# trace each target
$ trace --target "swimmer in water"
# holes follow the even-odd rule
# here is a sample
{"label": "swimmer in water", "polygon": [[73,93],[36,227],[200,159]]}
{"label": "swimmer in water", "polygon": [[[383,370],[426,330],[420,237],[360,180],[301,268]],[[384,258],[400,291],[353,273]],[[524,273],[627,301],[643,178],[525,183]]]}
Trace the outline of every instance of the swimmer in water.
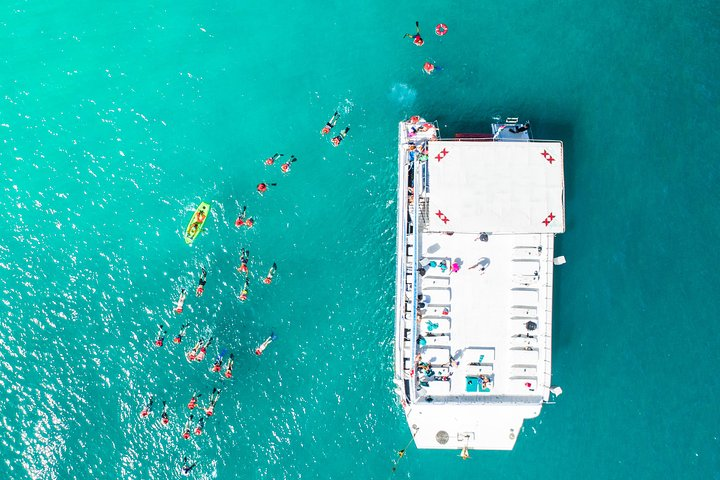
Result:
{"label": "swimmer in water", "polygon": [[200,417],[198,424],[194,431],[194,432],[196,435],[200,435],[203,433],[204,427],[204,418],[202,417]]}
{"label": "swimmer in water", "polygon": [[150,394],[148,402],[147,401],[145,405],[144,406],[140,414],[141,419],[142,418],[147,418],[150,414],[152,412],[152,408],[154,401],[154,396]]}
{"label": "swimmer in water", "polygon": [[293,155],[289,160],[289,161],[281,165],[281,170],[283,173],[287,173],[290,171],[291,163],[297,162],[297,158]]}
{"label": "swimmer in water", "polygon": [[266,277],[266,278],[263,279],[263,283],[268,284],[272,282],[273,277],[277,270],[277,266],[274,262],[268,273]]}
{"label": "swimmer in water", "polygon": [[284,154],[277,153],[272,156],[273,157],[268,158],[264,161],[265,165],[267,165],[269,166],[274,164],[278,159],[284,155]]}
{"label": "swimmer in water", "polygon": [[242,210],[235,222],[235,227],[239,227],[245,224],[245,216],[247,207],[243,205]]}
{"label": "swimmer in water", "polygon": [[245,221],[245,225],[249,228],[252,228],[254,224],[254,219],[252,216]]}
{"label": "swimmer in water", "polygon": [[234,358],[233,354],[231,354],[224,373],[224,376],[229,379],[232,378],[232,370],[234,362]]}
{"label": "swimmer in water", "polygon": [[260,346],[255,349],[255,354],[258,356],[262,355],[264,351],[272,341],[273,341],[278,337],[273,333],[271,333],[271,334]]}
{"label": "swimmer in water", "polygon": [[167,412],[167,405],[165,401],[163,401],[163,410],[161,416],[161,421],[162,425],[167,426],[169,423],[169,418]]}
{"label": "swimmer in water", "polygon": [[239,296],[240,300],[243,301],[247,300],[248,295],[249,283],[249,277],[246,277],[244,285],[242,290]]}
{"label": "swimmer in water", "polygon": [[199,351],[196,356],[195,360],[197,361],[201,361],[205,359],[207,348],[211,343],[213,339],[212,336],[207,342],[202,345]]}
{"label": "swimmer in water", "polygon": [[206,408],[205,412],[207,416],[211,416],[214,415],[214,409],[219,398],[220,392],[217,388],[213,388],[213,392],[211,394],[209,398],[210,402],[209,406]]}
{"label": "swimmer in water", "polygon": [[182,437],[185,439],[189,439],[190,437],[191,427],[194,416],[195,415],[191,414],[188,419],[186,423],[182,433]]}
{"label": "swimmer in water", "polygon": [[244,248],[242,248],[240,253],[241,265],[237,270],[240,272],[244,273],[248,273],[248,266],[249,256],[250,252]]}
{"label": "swimmer in water", "polygon": [[424,40],[422,38],[420,34],[419,23],[420,22],[416,21],[416,34],[413,35],[408,33],[403,36],[403,38],[408,38],[408,37],[412,38],[413,43],[417,46],[421,46],[424,44]]}
{"label": "swimmer in water", "polygon": [[332,138],[331,140],[332,144],[336,147],[340,145],[340,144],[346,136],[350,129],[348,125],[343,131],[341,131],[339,135]]}
{"label": "swimmer in water", "polygon": [[336,110],[331,118],[321,130],[321,134],[324,135],[328,134],[331,130],[336,125],[337,121],[340,117],[340,115]]}
{"label": "swimmer in water", "polygon": [[192,397],[188,404],[188,409],[193,410],[197,405],[197,399],[203,395],[196,392],[194,392]]}
{"label": "swimmer in water", "polygon": [[187,329],[190,325],[187,323],[181,326],[178,334],[173,340],[174,343],[178,344],[182,342],[182,339],[185,334]]}
{"label": "swimmer in water", "polygon": [[257,191],[262,195],[267,191],[269,186],[274,186],[278,185],[275,183],[271,183],[269,184],[262,182],[257,185]]}
{"label": "swimmer in water", "polygon": [[200,349],[203,345],[204,341],[203,338],[200,338],[192,349],[187,353],[186,357],[188,361],[194,361],[196,358]]}
{"label": "swimmer in water", "polygon": [[201,273],[198,286],[196,290],[196,296],[199,297],[204,293],[204,287],[206,283],[206,278],[207,274],[206,270],[202,267],[201,268]]}
{"label": "swimmer in water", "polygon": [[217,356],[216,360],[213,364],[213,365],[210,369],[210,371],[215,372],[220,372],[223,362],[223,358],[225,351],[223,351]]}
{"label": "swimmer in water", "polygon": [[196,466],[196,462],[193,462],[191,465],[188,461],[187,457],[184,457],[183,460],[182,471],[183,475],[189,475],[192,469]]}
{"label": "swimmer in water", "polygon": [[167,332],[165,330],[163,325],[159,323],[159,329],[157,338],[154,343],[155,347],[162,347],[164,343],[164,339]]}
{"label": "swimmer in water", "polygon": [[175,313],[179,314],[182,313],[185,299],[186,297],[186,292],[184,288],[182,288],[181,291],[180,296],[177,302],[175,309],[174,308]]}

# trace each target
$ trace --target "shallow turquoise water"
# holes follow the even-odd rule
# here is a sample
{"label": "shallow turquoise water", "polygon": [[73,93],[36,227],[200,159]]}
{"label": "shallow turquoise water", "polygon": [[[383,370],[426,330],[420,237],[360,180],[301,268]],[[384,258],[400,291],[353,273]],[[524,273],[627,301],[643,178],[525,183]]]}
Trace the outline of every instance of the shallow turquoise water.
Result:
{"label": "shallow turquoise water", "polygon": [[[569,263],[556,271],[554,380],[566,393],[526,425],[513,452],[476,452],[464,463],[452,452],[409,450],[396,473],[397,478],[516,477],[526,474],[557,478],[720,478],[718,346],[713,309],[720,263],[718,208],[718,9],[715,3],[580,4],[564,2],[407,4],[326,2],[320,8],[282,1],[267,5],[220,2],[127,2],[116,4],[11,1],[1,9],[0,165],[6,234],[0,241],[0,403],[5,433],[0,441],[2,478],[173,478],[184,454],[197,461],[198,478],[388,478],[395,455],[410,437],[392,392],[392,362],[396,122],[414,112],[440,121],[444,133],[485,130],[491,116],[516,114],[533,120],[535,136],[565,141],[568,231],[555,244]],[[236,353],[235,381],[221,381],[202,364],[190,365],[169,338],[161,350],[152,346],[158,323],[166,323],[171,337],[185,319],[192,323],[186,342],[211,333],[217,339],[208,356],[224,349]],[[214,384],[224,391],[204,436],[186,442],[179,437],[192,389],[208,394]],[[191,213],[201,199],[214,203],[206,233],[189,249],[180,237]],[[337,107],[352,130],[340,149],[333,149],[317,132]],[[237,301],[241,280],[235,271],[240,247],[251,248],[254,279],[246,304]],[[209,269],[207,292],[200,300],[191,295],[180,318],[170,312],[180,287],[194,289],[201,264]],[[300,157],[287,178],[261,161],[277,151]],[[255,229],[237,231],[232,223],[244,203],[257,221]],[[399,37],[420,22],[427,44],[419,49]],[[154,416],[144,423],[137,416],[148,393],[157,395]],[[260,359],[251,352],[272,330],[280,337]],[[170,403],[171,429],[158,426],[161,399]],[[274,260],[280,269],[271,287],[258,282]],[[260,180],[279,182],[263,199],[253,189]],[[444,69],[431,78],[420,71],[427,58]],[[432,26],[442,20],[451,30],[443,39],[432,34]]]}

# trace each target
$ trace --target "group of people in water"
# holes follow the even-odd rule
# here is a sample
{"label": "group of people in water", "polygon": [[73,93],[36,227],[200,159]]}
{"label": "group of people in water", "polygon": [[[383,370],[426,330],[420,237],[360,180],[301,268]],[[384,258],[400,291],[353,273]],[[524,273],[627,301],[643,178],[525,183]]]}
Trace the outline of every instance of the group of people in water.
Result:
{"label": "group of people in water", "polygon": [[[406,33],[402,38],[410,38],[415,46],[422,47],[425,42],[420,33],[419,21],[416,21],[416,34]],[[429,75],[433,74],[436,70],[438,71],[442,69],[433,62],[429,60],[426,60],[423,66],[423,71]],[[447,25],[441,23],[436,26],[435,31],[436,35],[443,36],[449,31]]]}

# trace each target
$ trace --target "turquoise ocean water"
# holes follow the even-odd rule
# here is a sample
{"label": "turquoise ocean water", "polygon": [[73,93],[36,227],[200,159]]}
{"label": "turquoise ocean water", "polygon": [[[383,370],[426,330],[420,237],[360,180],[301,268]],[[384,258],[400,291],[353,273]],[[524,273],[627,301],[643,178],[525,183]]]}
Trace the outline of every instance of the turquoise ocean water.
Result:
{"label": "turquoise ocean water", "polygon": [[[518,115],[533,122],[535,136],[565,141],[567,229],[555,245],[569,263],[555,272],[554,380],[566,393],[525,426],[513,452],[475,452],[463,463],[456,452],[408,450],[396,478],[720,478],[719,347],[716,310],[720,253],[718,167],[719,9],[715,2],[439,2],[228,2],[52,2],[8,0],[0,8],[0,163],[4,234],[0,239],[0,398],[0,477],[13,479],[176,478],[183,455],[197,461],[196,478],[389,478],[396,452],[409,441],[409,431],[392,391],[393,296],[397,121],[415,113],[438,119],[446,137],[457,131],[485,131],[493,115]],[[204,364],[187,364],[182,353],[200,335],[216,337],[208,358],[224,349],[235,354],[235,380],[223,381]],[[214,385],[222,389],[216,416],[207,422],[205,436],[180,439],[192,390],[208,393]],[[205,233],[189,249],[181,234],[198,202],[213,202]],[[347,140],[336,150],[318,132],[336,108],[343,114],[337,127],[352,126]],[[250,299],[239,303],[238,251],[244,246],[252,251]],[[261,162],[275,151],[300,157],[288,176]],[[242,204],[256,218],[255,228],[238,230],[232,224]],[[413,29],[418,19],[427,43],[420,49],[400,37]],[[182,286],[192,291],[180,317],[170,311]],[[155,394],[154,416],[144,422],[137,417],[148,394]],[[209,270],[204,297],[192,295],[201,265]],[[251,351],[273,330],[279,337],[259,359]],[[182,348],[170,342],[183,320],[192,323]],[[163,349],[152,346],[159,322],[169,330]],[[272,286],[259,282],[273,261],[280,267]],[[159,426],[161,400],[169,402],[170,428]],[[262,180],[279,184],[261,199],[254,186]],[[432,77],[420,71],[428,58],[444,69]],[[450,27],[445,38],[434,36],[433,26],[442,21]]]}

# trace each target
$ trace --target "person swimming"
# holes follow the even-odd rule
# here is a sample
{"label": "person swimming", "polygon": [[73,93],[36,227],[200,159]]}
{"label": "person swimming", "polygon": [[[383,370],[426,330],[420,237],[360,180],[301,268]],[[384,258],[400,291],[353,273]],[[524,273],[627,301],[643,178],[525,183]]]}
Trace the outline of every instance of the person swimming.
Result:
{"label": "person swimming", "polygon": [[181,468],[182,470],[183,475],[189,475],[192,470],[196,465],[196,462],[193,462],[191,465],[188,461],[187,457],[183,457],[183,464]]}
{"label": "person swimming", "polygon": [[340,145],[340,144],[347,135],[348,131],[349,133],[350,127],[348,126],[342,131],[341,131],[339,135],[331,139],[332,144],[336,147]]}
{"label": "person swimming", "polygon": [[180,330],[178,334],[173,340],[174,343],[178,344],[182,342],[182,339],[185,334],[188,327],[189,327],[189,323],[184,323],[186,324],[181,325]]}
{"label": "person swimming", "polygon": [[204,289],[206,282],[206,278],[207,274],[206,270],[202,267],[201,268],[201,273],[198,286],[196,290],[196,296],[199,297],[204,293]]}
{"label": "person swimming", "polygon": [[248,264],[250,251],[245,249],[246,248],[242,248],[240,253],[241,265],[237,270],[240,272],[244,273],[248,273]]}
{"label": "person swimming", "polygon": [[274,186],[278,185],[275,183],[271,183],[269,184],[262,182],[257,185],[257,189],[258,193],[263,194],[267,191],[269,186]]}
{"label": "person swimming", "polygon": [[210,402],[208,407],[206,408],[205,412],[207,416],[211,416],[214,415],[214,410],[220,394],[220,390],[214,387],[212,392],[209,398]]}
{"label": "person swimming", "polygon": [[331,118],[321,130],[321,134],[324,135],[328,134],[331,130],[336,125],[337,121],[340,117],[340,115],[336,110]]}
{"label": "person swimming", "polygon": [[200,417],[198,424],[194,431],[194,432],[196,435],[200,435],[203,433],[204,427],[204,421],[205,421],[204,417]]}
{"label": "person swimming", "polygon": [[193,348],[187,353],[186,357],[188,361],[194,361],[196,358],[200,349],[203,346],[204,340],[201,336]]}
{"label": "person swimming", "polygon": [[273,264],[269,271],[267,275],[263,280],[263,283],[268,284],[272,282],[273,277],[277,270],[277,266],[275,262]]}
{"label": "person swimming", "polygon": [[242,211],[239,215],[235,222],[235,227],[239,227],[245,224],[245,216],[247,208],[246,206],[242,206]]}
{"label": "person swimming", "polygon": [[195,407],[196,409],[198,399],[203,395],[196,392],[194,392],[191,399],[188,404],[188,408],[192,411]]}
{"label": "person swimming", "polygon": [[154,401],[154,397],[153,395],[149,395],[149,397],[148,402],[146,402],[140,414],[141,419],[142,418],[146,418],[151,414]]}
{"label": "person swimming", "polygon": [[297,162],[297,158],[293,155],[289,160],[289,161],[281,165],[281,170],[283,173],[287,173],[290,171],[291,163]]}
{"label": "person swimming", "polygon": [[249,277],[246,277],[244,285],[242,290],[239,296],[240,300],[243,301],[247,300],[248,295],[249,283]]}
{"label": "person swimming", "polygon": [[276,160],[285,155],[283,154],[277,153],[272,156],[273,157],[268,158],[264,161],[265,165],[267,165],[269,166],[274,164]]}
{"label": "person swimming", "polygon": [[229,379],[232,378],[232,372],[234,361],[234,356],[235,355],[231,354],[224,373],[224,376]]}
{"label": "person swimming", "polygon": [[199,362],[200,361],[204,360],[205,356],[206,356],[207,348],[211,343],[213,339],[211,336],[210,339],[201,346],[199,351],[196,356],[195,360]]}
{"label": "person swimming", "polygon": [[408,38],[408,37],[412,38],[413,43],[417,46],[421,46],[424,44],[424,40],[422,38],[420,34],[419,23],[419,21],[416,21],[416,34],[411,34],[407,33],[402,37],[404,38]]}
{"label": "person swimming", "polygon": [[162,425],[166,425],[165,426],[169,424],[169,417],[167,413],[167,405],[165,401],[163,401],[163,410],[161,416],[161,421]]}
{"label": "person swimming", "polygon": [[158,324],[159,328],[158,335],[154,343],[155,347],[162,347],[164,344],[164,339],[167,332],[165,330],[163,324]]}
{"label": "person swimming", "polygon": [[183,287],[181,290],[180,296],[177,302],[175,309],[174,308],[175,313],[179,314],[182,313],[185,299],[186,299],[186,291]]}
{"label": "person swimming", "polygon": [[182,433],[182,437],[186,440],[190,438],[191,427],[194,416],[195,415],[191,414],[188,419],[186,423]]}
{"label": "person swimming", "polygon": [[220,371],[222,367],[224,354],[225,354],[225,350],[224,350],[216,357],[216,361],[212,364],[214,365],[210,368],[210,371],[215,372],[220,372]]}
{"label": "person swimming", "polygon": [[262,355],[264,351],[272,341],[274,341],[277,337],[274,333],[270,333],[272,334],[267,338],[265,340],[262,344],[255,349],[255,354],[258,356]]}

